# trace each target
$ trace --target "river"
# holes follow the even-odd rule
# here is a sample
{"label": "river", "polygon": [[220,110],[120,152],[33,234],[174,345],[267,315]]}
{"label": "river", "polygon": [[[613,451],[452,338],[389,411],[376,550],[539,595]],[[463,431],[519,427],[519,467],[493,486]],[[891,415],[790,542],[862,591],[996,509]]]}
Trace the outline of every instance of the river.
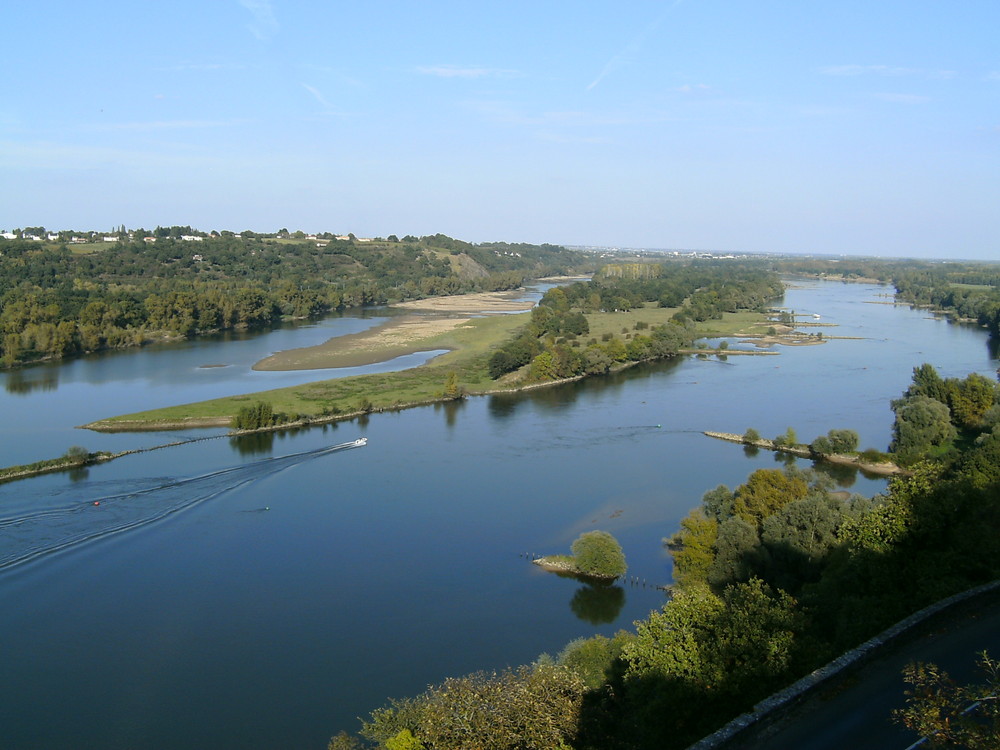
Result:
{"label": "river", "polygon": [[[625,629],[665,600],[657,585],[670,582],[670,562],[660,543],[707,490],[721,483],[734,487],[756,468],[778,466],[770,452],[748,458],[740,447],[705,438],[702,429],[778,435],[791,425],[805,441],[836,427],[856,429],[864,447],[885,448],[891,436],[889,401],[905,389],[914,366],[930,361],[945,377],[996,371],[996,350],[982,330],[936,319],[924,311],[886,305],[882,286],[798,280],[788,291],[783,305],[839,327],[810,329],[841,338],[819,346],[779,348],[781,356],[680,359],[548,389],[378,415],[337,425],[237,441],[213,431],[187,431],[183,436],[212,439],[127,457],[82,471],[0,485],[0,614],[4,678],[0,683],[0,746],[6,748],[322,747],[338,729],[357,730],[357,719],[392,696],[412,695],[450,675],[528,662],[543,652],[556,653],[572,638]],[[3,374],[3,465],[59,455],[71,444],[111,451],[177,440],[178,433],[98,435],[73,426],[113,414],[320,379],[325,373],[253,373],[248,366],[268,353],[359,330],[379,319],[346,316],[256,336],[232,336]],[[634,580],[599,589],[538,570],[527,557],[565,551],[580,532],[596,528],[612,532],[622,543]],[[850,491],[875,495],[885,482],[857,476],[843,480]],[[365,435],[368,446],[335,448]]]}

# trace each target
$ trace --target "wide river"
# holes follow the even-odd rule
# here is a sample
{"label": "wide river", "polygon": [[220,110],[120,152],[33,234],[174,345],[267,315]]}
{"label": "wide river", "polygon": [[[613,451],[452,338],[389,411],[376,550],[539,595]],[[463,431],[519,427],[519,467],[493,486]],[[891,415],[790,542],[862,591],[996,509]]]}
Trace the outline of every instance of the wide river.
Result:
{"label": "wide river", "polygon": [[[357,730],[357,720],[392,696],[412,695],[447,676],[525,663],[578,637],[624,629],[663,603],[672,568],[660,542],[709,488],[740,484],[755,468],[779,466],[770,452],[748,458],[740,447],[705,438],[702,429],[778,435],[791,425],[805,441],[836,427],[856,429],[864,447],[886,448],[892,431],[889,402],[906,388],[914,366],[930,361],[945,377],[996,371],[996,349],[982,330],[939,320],[922,311],[888,305],[886,287],[797,280],[782,304],[839,327],[807,329],[842,338],[819,346],[778,348],[781,356],[686,358],[517,396],[487,397],[240,442],[216,432],[99,435],[73,427],[109,415],[343,375],[339,372],[257,373],[249,365],[275,350],[309,345],[372,325],[380,312],[250,336],[230,337],[89,359],[2,375],[2,466],[59,455],[75,443],[92,450],[151,446],[191,436],[211,439],[126,457],[73,475],[59,474],[0,485],[0,748],[321,748],[338,729]],[[575,537],[589,529],[609,530],[621,541],[630,566],[629,581],[599,589],[538,570],[527,556],[566,551]],[[851,491],[875,495],[885,482],[857,477],[842,480]],[[367,436],[366,448],[334,447]],[[383,367],[408,366],[418,357]]]}

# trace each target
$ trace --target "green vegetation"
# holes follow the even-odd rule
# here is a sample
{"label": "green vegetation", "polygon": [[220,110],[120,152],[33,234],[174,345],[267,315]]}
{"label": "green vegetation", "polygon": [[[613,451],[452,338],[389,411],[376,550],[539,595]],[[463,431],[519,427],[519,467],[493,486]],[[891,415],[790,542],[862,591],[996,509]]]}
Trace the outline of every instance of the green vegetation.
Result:
{"label": "green vegetation", "polygon": [[[722,319],[724,315],[750,310],[761,314],[766,302],[781,294],[782,286],[776,275],[757,269],[744,269],[716,263],[627,264],[606,266],[593,280],[550,290],[531,313],[531,320],[518,335],[495,352],[489,362],[489,375],[495,379],[524,368],[527,382],[540,382],[584,375],[606,373],[614,366],[676,355],[683,347],[691,346],[700,333],[695,323]],[[591,336],[584,347],[578,338],[585,335]]]}
{"label": "green vegetation", "polygon": [[54,471],[71,470],[79,468],[108,455],[104,453],[98,453],[92,454],[81,446],[71,446],[62,457],[42,460],[28,464],[12,466],[0,469],[0,481]]}
{"label": "green vegetation", "polygon": [[[422,340],[421,348],[453,350],[422,367],[401,372],[353,377],[115,417],[99,423],[100,429],[125,429],[135,425],[167,427],[177,425],[230,423],[239,411],[260,400],[270,404],[275,415],[298,415],[299,421],[327,420],[345,415],[398,408],[583,375],[602,374],[628,363],[673,355],[694,340],[702,324],[670,320],[674,313],[668,308],[641,308],[642,314],[652,325],[636,328],[639,321],[629,318],[630,313],[604,312],[585,313],[571,306],[569,296],[559,288],[551,290],[531,313],[477,318],[456,329]],[[584,299],[588,284],[571,284],[572,299]],[[761,280],[756,271],[748,281],[751,297]],[[615,283],[605,280],[599,284],[607,295]],[[604,331],[598,343],[591,326]],[[725,277],[735,284],[739,280],[726,270]],[[660,271],[669,282],[672,270]],[[628,283],[619,295],[631,294]],[[583,336],[591,336],[584,346]],[[733,313],[720,313],[725,319]],[[615,334],[613,328],[627,333]]]}
{"label": "green vegetation", "polygon": [[926,455],[943,456],[955,450],[957,441],[974,439],[1000,424],[1000,392],[995,383],[975,372],[963,379],[954,378],[942,379],[931,365],[925,364],[914,369],[913,382],[901,399],[891,402],[895,417],[891,450],[901,462],[912,463]]}
{"label": "green vegetation", "polygon": [[810,443],[810,450],[816,455],[845,454],[856,452],[860,441],[858,434],[852,430],[834,430],[829,431],[826,436],[819,436]]}
{"label": "green vegetation", "polygon": [[433,686],[416,698],[394,701],[388,706],[373,712],[370,719],[364,723],[361,735],[385,748],[424,748],[436,750],[467,750],[471,748],[487,748],[499,750],[562,750],[574,735],[579,722],[584,693],[583,681],[572,670],[547,661],[496,674],[478,673],[459,678],[450,678],[440,685]]}
{"label": "green vegetation", "polygon": [[935,664],[915,663],[909,665],[903,670],[904,680],[913,687],[906,691],[907,707],[893,712],[894,720],[929,740],[928,748],[969,748],[986,750],[997,747],[1000,737],[1000,665],[984,651],[980,656],[979,665],[986,679],[983,684],[959,685]]}
{"label": "green vegetation", "polygon": [[[364,735],[383,748],[405,729],[424,747],[569,747],[580,750],[684,747],[770,694],[927,604],[1000,576],[1000,427],[994,416],[998,389],[993,383],[993,406],[949,410],[957,436],[949,450],[919,457],[910,476],[892,479],[884,496],[840,498],[825,475],[793,468],[757,470],[733,491],[722,485],[706,494],[667,542],[675,565],[673,597],[659,610],[637,624],[635,632],[577,640],[567,646],[553,665],[547,660],[504,676],[467,678],[455,692],[439,687],[415,700],[397,701],[373,713]],[[560,685],[563,697],[559,726],[534,744],[510,744],[509,736],[497,738],[498,727],[522,726],[519,714],[496,722],[475,723],[486,713],[506,704],[505,685],[512,684],[511,705],[521,705],[528,676],[544,668],[534,685]],[[832,430],[822,439],[838,449],[856,448],[857,438],[851,430]],[[943,706],[951,696],[937,689],[943,684],[932,672],[916,673],[920,683],[938,691],[931,706]],[[911,396],[935,399],[923,391],[937,383],[926,369],[918,368]],[[439,715],[451,722],[461,715],[462,737],[435,735]],[[979,380],[967,378],[953,385],[957,392],[979,393]],[[432,699],[441,703],[429,714],[420,707]],[[919,720],[930,711],[926,703],[914,709]],[[543,717],[551,704],[540,701]]]}
{"label": "green vegetation", "polygon": [[571,550],[575,566],[581,573],[587,576],[611,579],[619,578],[625,574],[627,567],[624,554],[619,543],[609,532],[594,530],[583,534],[575,540],[571,546]]}
{"label": "green vegetation", "polygon": [[440,235],[394,241],[294,237],[285,232],[270,236],[197,233],[188,226],[120,232],[118,242],[103,243],[92,253],[71,252],[66,243],[42,243],[25,240],[0,240],[0,364],[7,366],[101,350],[137,346],[155,339],[192,336],[225,329],[266,327],[288,318],[307,318],[346,308],[473,291],[497,291],[517,288],[525,279],[586,268],[587,256],[551,245],[471,244]]}
{"label": "green vegetation", "polygon": [[233,430],[257,430],[270,427],[278,423],[280,418],[274,411],[270,403],[264,402],[257,402],[253,404],[241,407],[230,424]]}

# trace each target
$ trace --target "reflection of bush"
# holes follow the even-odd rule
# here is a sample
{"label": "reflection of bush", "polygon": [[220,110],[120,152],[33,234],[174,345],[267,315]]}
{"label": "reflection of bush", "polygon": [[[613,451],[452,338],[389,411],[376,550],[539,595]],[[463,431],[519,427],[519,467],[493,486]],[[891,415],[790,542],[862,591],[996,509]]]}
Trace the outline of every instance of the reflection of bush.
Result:
{"label": "reflection of bush", "polygon": [[619,586],[586,585],[577,590],[570,603],[571,610],[581,620],[595,625],[612,623],[616,620],[625,603],[625,593],[623,588]]}

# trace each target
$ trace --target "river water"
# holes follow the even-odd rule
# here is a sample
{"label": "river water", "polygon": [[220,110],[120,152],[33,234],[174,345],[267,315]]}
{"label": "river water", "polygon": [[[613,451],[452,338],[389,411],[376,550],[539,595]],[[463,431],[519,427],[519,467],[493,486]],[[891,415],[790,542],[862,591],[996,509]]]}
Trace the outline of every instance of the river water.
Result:
{"label": "river water", "polygon": [[[748,458],[740,447],[703,437],[701,430],[742,432],[750,426],[771,437],[792,426],[803,441],[837,427],[856,429],[865,447],[885,448],[891,436],[889,401],[905,389],[914,366],[930,361],[945,377],[996,371],[996,350],[981,330],[935,319],[926,312],[886,305],[883,287],[802,280],[789,289],[783,305],[839,327],[807,329],[844,337],[819,346],[779,348],[780,356],[679,359],[559,387],[373,416],[333,426],[236,442],[215,431],[189,431],[183,436],[212,439],[136,455],[84,470],[0,485],[0,621],[4,678],[0,683],[0,748],[324,747],[328,737],[393,696],[412,695],[447,676],[525,663],[578,637],[626,628],[665,600],[657,585],[670,582],[670,564],[660,542],[707,490],[721,483],[734,487],[756,468],[778,466],[769,452]],[[379,312],[367,318],[343,316],[309,326],[96,358],[4,375],[3,466],[57,455],[70,445],[110,450],[172,442],[178,433],[100,435],[73,429],[75,425],[119,413],[314,380],[342,373],[253,373],[248,365],[275,350],[308,345],[377,323]],[[597,528],[613,532],[627,553],[630,581],[601,589],[546,573],[527,562],[530,555],[564,552],[580,532]],[[875,495],[885,483],[857,476],[841,480],[853,492]],[[365,448],[345,445],[367,436]]]}

